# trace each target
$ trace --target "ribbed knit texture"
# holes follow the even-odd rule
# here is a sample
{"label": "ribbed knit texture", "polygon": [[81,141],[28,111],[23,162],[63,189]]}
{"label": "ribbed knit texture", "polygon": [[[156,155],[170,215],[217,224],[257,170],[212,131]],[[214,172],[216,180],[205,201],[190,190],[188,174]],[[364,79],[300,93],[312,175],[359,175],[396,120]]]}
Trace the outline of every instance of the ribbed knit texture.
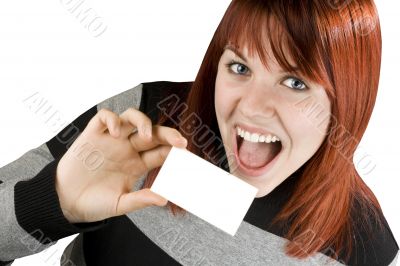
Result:
{"label": "ribbed knit texture", "polygon": [[108,223],[107,219],[102,221],[87,223],[77,223],[71,224],[63,215],[55,187],[55,179],[57,166],[60,159],[59,157],[47,165],[32,179],[25,181],[18,182],[14,187],[15,199],[15,211],[18,222],[22,228],[42,243],[46,244],[74,234],[98,229]]}
{"label": "ribbed knit texture", "polygon": [[0,266],[5,266],[14,261],[0,261]]}

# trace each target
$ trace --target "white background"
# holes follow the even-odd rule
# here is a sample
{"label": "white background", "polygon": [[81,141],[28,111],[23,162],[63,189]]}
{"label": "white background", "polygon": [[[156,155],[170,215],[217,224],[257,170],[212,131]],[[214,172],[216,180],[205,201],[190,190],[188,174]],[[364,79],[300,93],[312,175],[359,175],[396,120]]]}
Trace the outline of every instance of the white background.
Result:
{"label": "white background", "polygon": [[[80,21],[79,9],[73,11],[71,2],[77,3],[82,2],[77,0],[41,1],[0,1],[0,100],[1,146],[0,165],[2,166],[18,158],[27,151],[38,146],[55,135],[61,128],[47,121],[50,117],[32,111],[24,100],[36,93],[48,101],[48,105],[61,121],[70,122],[80,114],[97,103],[120,92],[127,90],[142,82],[163,80],[178,81],[192,81],[195,77],[209,43],[230,1],[226,0],[212,1],[154,1],[83,1],[80,10],[92,8],[91,13],[100,17],[88,28],[89,20]],[[364,150],[375,159],[376,168],[363,178],[378,198],[396,239],[400,244],[399,188],[400,167],[399,160],[400,113],[398,101],[400,88],[398,82],[400,36],[398,28],[400,2],[393,0],[378,0],[377,4],[383,33],[383,58],[379,94],[372,118],[361,144]],[[59,265],[59,259],[65,247],[76,235],[63,239],[44,252],[16,260],[13,265]],[[105,31],[97,37],[96,25]]]}

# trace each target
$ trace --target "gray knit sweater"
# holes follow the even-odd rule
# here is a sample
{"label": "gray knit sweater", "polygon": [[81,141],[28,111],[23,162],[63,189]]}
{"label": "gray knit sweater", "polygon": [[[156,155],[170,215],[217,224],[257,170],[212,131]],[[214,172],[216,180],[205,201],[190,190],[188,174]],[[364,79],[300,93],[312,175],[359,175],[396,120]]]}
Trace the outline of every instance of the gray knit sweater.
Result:
{"label": "gray knit sweater", "polygon": [[[323,250],[304,260],[297,259],[287,256],[284,251],[284,245],[288,240],[284,238],[285,229],[269,226],[270,221],[276,215],[290,195],[297,179],[294,173],[269,194],[263,197],[255,199],[235,236],[231,236],[188,212],[183,216],[174,216],[164,207],[150,207],[121,216],[107,219],[100,222],[71,224],[63,216],[55,189],[54,179],[56,167],[60,159],[89,121],[101,108],[108,108],[119,115],[129,107],[137,108],[144,112],[155,122],[159,115],[155,103],[167,95],[189,90],[191,82],[161,82],[144,83],[96,104],[73,121],[54,137],[36,148],[30,150],[14,161],[0,168],[0,265],[10,265],[15,259],[42,251],[52,245],[62,238],[79,233],[66,249],[59,264],[64,265],[236,265],[395,265],[399,248],[384,217],[385,230],[381,232],[376,229],[374,235],[367,235],[360,225],[360,231],[355,234],[356,246],[349,261],[345,262],[341,254],[334,255],[329,249]],[[140,189],[145,176],[142,177],[132,190]]]}

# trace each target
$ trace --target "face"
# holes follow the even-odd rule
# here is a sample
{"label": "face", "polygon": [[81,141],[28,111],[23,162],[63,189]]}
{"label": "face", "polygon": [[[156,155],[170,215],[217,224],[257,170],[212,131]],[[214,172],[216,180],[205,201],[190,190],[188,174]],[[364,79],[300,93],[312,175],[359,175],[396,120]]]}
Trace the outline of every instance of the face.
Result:
{"label": "face", "polygon": [[[262,63],[256,52],[251,58],[245,45],[240,51],[228,46],[224,51],[219,61],[215,87],[215,110],[220,132],[227,154],[231,173],[259,189],[256,198],[266,195],[304,164],[318,150],[326,136],[331,108],[328,96],[323,87],[301,77],[284,72],[273,57],[268,59],[268,70]],[[270,49],[267,54],[272,54]],[[296,65],[292,60],[291,64]]]}

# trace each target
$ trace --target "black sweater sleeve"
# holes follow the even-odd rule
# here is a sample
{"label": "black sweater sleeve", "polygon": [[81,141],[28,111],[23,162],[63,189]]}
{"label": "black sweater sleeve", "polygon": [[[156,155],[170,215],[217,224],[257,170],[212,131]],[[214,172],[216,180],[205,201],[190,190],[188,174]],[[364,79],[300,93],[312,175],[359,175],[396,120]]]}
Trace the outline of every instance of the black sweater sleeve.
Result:
{"label": "black sweater sleeve", "polygon": [[76,233],[84,232],[98,229],[107,223],[107,220],[89,223],[78,223],[72,224],[64,217],[55,188],[55,173],[60,157],[50,163],[35,177],[27,181],[18,182],[15,187],[15,211],[18,222],[22,228],[23,228],[44,245]]}

